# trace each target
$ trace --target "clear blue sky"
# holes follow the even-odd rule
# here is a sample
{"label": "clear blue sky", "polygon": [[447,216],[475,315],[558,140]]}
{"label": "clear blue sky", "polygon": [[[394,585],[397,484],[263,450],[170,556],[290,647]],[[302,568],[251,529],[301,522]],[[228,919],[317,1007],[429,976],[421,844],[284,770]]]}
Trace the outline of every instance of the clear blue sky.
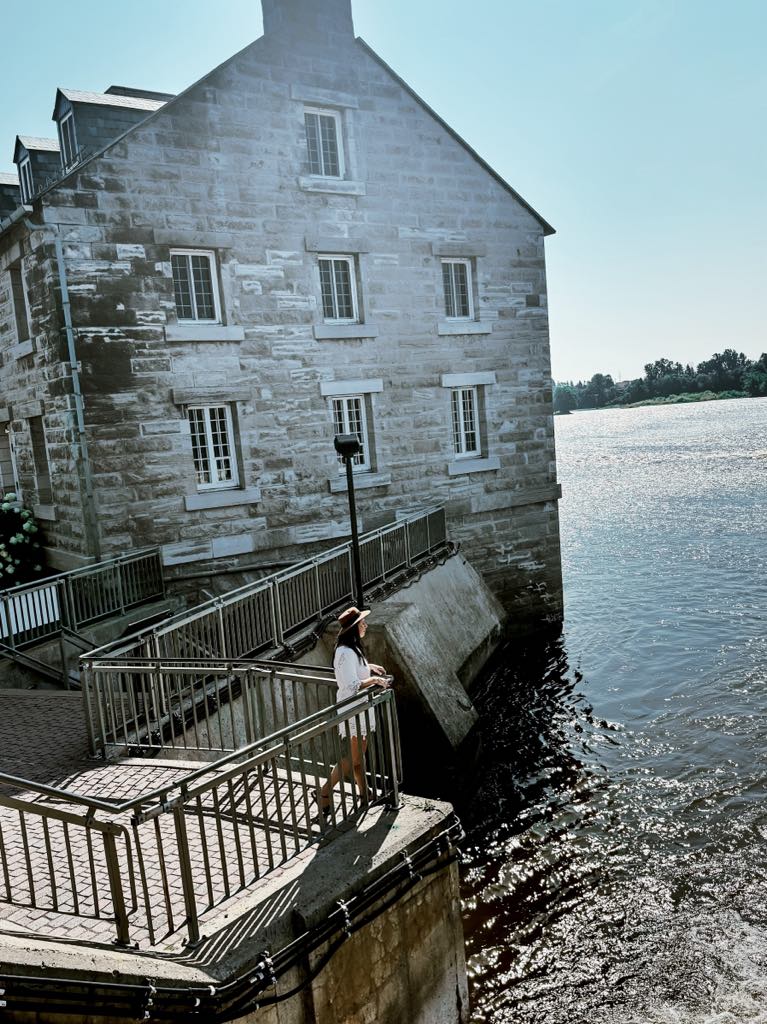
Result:
{"label": "clear blue sky", "polygon": [[[622,378],[639,375],[645,362],[661,356],[696,362],[729,345],[754,357],[767,348],[763,294],[767,289],[766,237],[767,7],[763,0],[504,0],[353,0],[356,30],[558,230],[547,242],[553,369],[556,380],[585,377],[601,370]],[[114,83],[178,92],[261,33],[260,0],[70,0],[39,0],[27,9],[3,0],[3,36],[0,170],[10,170],[15,133],[54,135],[51,114],[56,86],[101,90]]]}

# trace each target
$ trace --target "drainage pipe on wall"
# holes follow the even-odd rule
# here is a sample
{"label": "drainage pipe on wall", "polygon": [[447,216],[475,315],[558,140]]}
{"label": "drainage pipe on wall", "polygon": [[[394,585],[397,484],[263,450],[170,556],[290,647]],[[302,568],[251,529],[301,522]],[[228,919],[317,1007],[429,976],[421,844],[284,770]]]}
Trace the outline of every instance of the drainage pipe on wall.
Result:
{"label": "drainage pipe on wall", "polygon": [[78,451],[78,460],[81,478],[81,488],[84,493],[84,523],[90,551],[96,562],[101,561],[101,549],[97,517],[96,512],[92,470],[90,462],[85,425],[84,405],[80,377],[80,372],[75,343],[75,331],[73,326],[62,243],[58,225],[54,224],[35,225],[26,218],[23,222],[30,232],[44,230],[53,232],[58,279],[61,293],[62,310],[72,384]]}

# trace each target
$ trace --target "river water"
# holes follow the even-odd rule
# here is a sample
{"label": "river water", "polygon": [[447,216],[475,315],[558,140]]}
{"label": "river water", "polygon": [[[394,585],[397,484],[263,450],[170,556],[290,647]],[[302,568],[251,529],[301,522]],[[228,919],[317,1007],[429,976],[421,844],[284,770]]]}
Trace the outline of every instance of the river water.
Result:
{"label": "river water", "polygon": [[691,405],[579,413],[556,421],[566,614],[564,636],[525,647],[509,643],[478,683],[473,696],[480,712],[481,756],[464,781],[471,798],[460,808],[467,832],[463,884],[473,1023],[503,1024],[735,1024],[767,1021],[767,514],[767,398]]}

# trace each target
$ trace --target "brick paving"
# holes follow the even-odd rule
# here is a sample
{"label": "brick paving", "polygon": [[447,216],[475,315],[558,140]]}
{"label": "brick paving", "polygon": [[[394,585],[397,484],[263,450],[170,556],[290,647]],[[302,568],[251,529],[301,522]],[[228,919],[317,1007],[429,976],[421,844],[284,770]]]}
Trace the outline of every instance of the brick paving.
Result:
{"label": "brick paving", "polygon": [[[85,827],[82,807],[46,798],[20,788],[2,788],[3,796],[30,801],[45,811],[74,814],[77,820],[64,820],[0,806],[0,929],[108,945],[115,934],[103,835]],[[304,789],[275,765],[269,773],[255,772],[222,783],[186,802],[183,816],[198,913],[221,905],[320,838],[315,808]],[[0,691],[0,771],[86,795],[121,802],[167,786],[191,771],[191,764],[147,761],[89,762],[80,695]],[[123,889],[129,912],[131,940],[143,948],[178,950],[185,937],[185,912],[174,814],[167,812],[142,823],[134,823],[129,814],[116,815],[98,811],[94,820],[121,826],[116,840]]]}

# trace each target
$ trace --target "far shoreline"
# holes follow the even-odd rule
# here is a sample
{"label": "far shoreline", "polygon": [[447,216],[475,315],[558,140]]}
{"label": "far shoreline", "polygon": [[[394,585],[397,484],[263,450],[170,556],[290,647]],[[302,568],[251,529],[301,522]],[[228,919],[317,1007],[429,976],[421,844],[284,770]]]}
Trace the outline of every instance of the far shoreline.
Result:
{"label": "far shoreline", "polygon": [[767,396],[759,396],[751,395],[745,392],[724,392],[718,393],[705,392],[699,393],[665,396],[629,404],[612,403],[606,405],[554,412],[554,416],[558,417],[576,414],[582,412],[632,409],[673,405],[682,405],[699,404],[705,402],[763,398]]}

